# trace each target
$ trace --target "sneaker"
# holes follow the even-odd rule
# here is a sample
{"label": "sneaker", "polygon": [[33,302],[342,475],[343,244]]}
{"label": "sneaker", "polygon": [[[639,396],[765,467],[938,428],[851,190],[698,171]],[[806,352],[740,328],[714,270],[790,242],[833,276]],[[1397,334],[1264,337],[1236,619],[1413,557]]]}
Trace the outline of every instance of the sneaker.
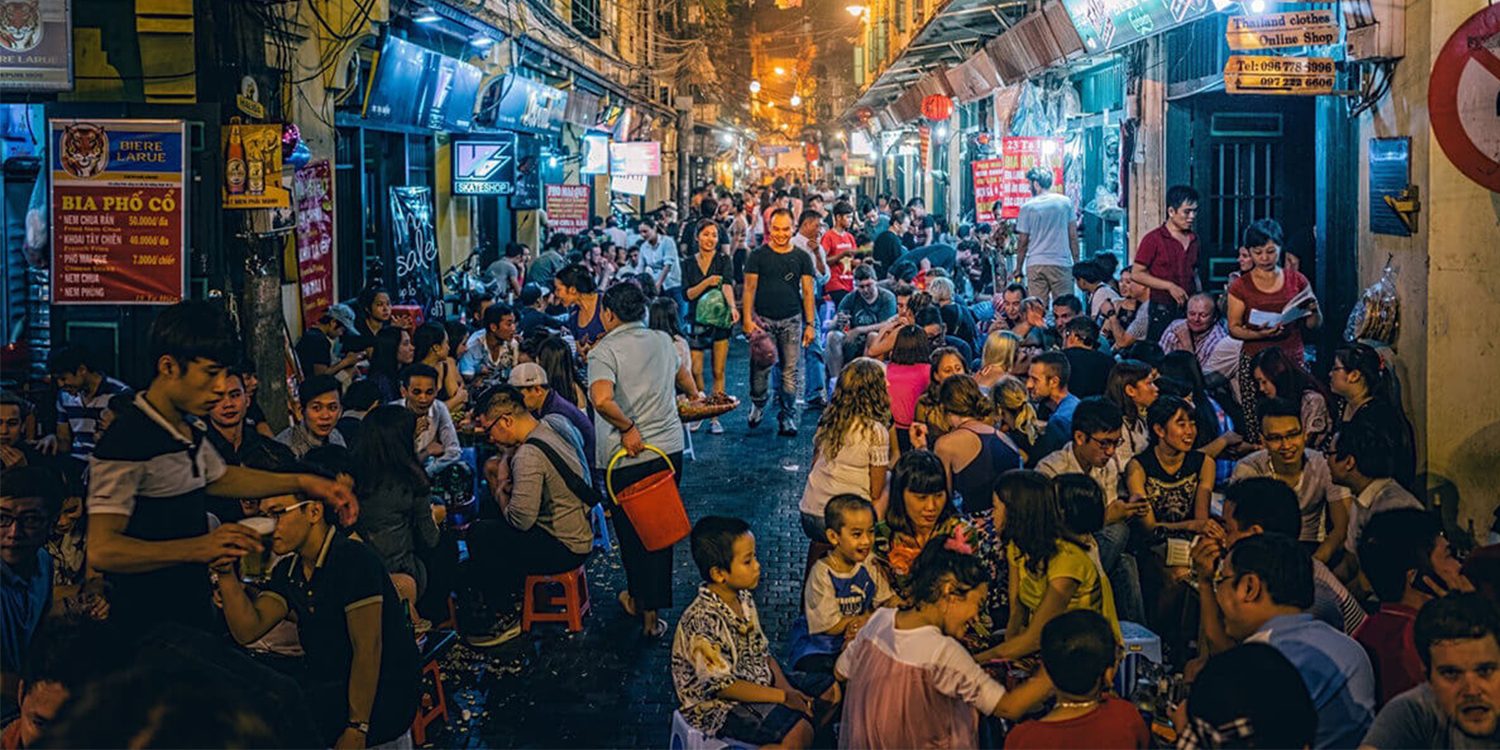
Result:
{"label": "sneaker", "polygon": [[784,437],[796,437],[798,434],[798,429],[796,423],[789,419],[782,419],[779,426],[778,435]]}
{"label": "sneaker", "polygon": [[491,648],[502,644],[519,636],[521,632],[521,620],[519,612],[511,612],[500,616],[492,626],[484,630],[465,635],[464,640],[471,648]]}
{"label": "sneaker", "polygon": [[709,425],[709,433],[715,435],[721,435],[726,431],[718,419],[712,419]]}
{"label": "sneaker", "polygon": [[759,426],[763,420],[764,416],[764,411],[762,406],[753,404],[748,419],[748,426],[753,429]]}
{"label": "sneaker", "polygon": [[820,410],[826,407],[828,402],[824,395],[820,392],[806,402],[806,408],[813,410]]}

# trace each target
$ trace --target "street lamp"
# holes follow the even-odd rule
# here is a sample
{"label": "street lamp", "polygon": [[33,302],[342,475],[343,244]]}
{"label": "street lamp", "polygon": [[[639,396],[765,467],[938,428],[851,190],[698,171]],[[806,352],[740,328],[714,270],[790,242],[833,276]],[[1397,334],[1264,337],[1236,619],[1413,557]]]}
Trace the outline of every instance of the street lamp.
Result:
{"label": "street lamp", "polygon": [[760,81],[750,81],[750,93],[755,94],[760,94]]}
{"label": "street lamp", "polygon": [[792,107],[796,107],[800,106],[802,102],[802,98],[799,95],[793,94],[790,99],[789,102]]}
{"label": "street lamp", "polygon": [[868,7],[864,5],[854,4],[846,6],[845,10],[852,16],[857,17],[863,16],[868,11]]}

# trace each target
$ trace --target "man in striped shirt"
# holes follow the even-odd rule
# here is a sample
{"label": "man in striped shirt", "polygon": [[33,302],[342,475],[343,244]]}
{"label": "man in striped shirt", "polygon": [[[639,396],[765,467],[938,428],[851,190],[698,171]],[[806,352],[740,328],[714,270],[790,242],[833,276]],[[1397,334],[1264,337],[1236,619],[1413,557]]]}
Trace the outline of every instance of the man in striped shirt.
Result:
{"label": "man in striped shirt", "polygon": [[54,383],[58,389],[57,406],[57,422],[55,435],[45,437],[38,446],[41,451],[49,455],[66,451],[77,459],[86,461],[94,449],[99,419],[114,395],[130,392],[130,388],[123,383],[97,370],[90,352],[82,347],[71,347],[55,351],[49,361],[49,370]]}

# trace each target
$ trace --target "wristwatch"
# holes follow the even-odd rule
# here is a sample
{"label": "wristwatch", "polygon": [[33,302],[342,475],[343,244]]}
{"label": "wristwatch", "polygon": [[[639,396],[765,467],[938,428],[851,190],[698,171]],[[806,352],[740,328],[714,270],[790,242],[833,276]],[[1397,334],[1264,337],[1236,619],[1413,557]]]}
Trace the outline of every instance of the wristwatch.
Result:
{"label": "wristwatch", "polygon": [[370,726],[368,722],[359,722],[350,720],[347,724],[347,728],[355,730],[363,734],[368,735]]}

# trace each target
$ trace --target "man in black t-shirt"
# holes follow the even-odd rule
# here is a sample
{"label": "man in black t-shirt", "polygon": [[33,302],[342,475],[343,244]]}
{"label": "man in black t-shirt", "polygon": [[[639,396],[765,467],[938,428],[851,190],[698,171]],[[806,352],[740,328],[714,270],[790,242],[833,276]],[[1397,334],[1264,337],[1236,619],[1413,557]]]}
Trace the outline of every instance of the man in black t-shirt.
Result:
{"label": "man in black t-shirt", "polygon": [[334,342],[354,327],[354,315],[352,309],[342,304],[335,304],[330,306],[315,324],[308,329],[296,346],[296,354],[302,370],[302,377],[308,378],[318,375],[334,375],[353,367],[367,355],[363,350],[345,352],[342,358],[337,361],[333,359]]}
{"label": "man in black t-shirt", "polygon": [[1092,319],[1080,316],[1069,321],[1061,330],[1064,341],[1063,355],[1067,358],[1070,366],[1069,391],[1080,398],[1104,395],[1110,372],[1115,363],[1114,358],[1097,350],[1099,339],[1099,327]]}
{"label": "man in black t-shirt", "polygon": [[[792,215],[788,209],[774,209],[768,225],[768,244],[752,252],[746,264],[742,322],[746,335],[753,340],[762,331],[771,336],[778,353],[781,370],[781,388],[779,392],[778,435],[796,436],[798,423],[797,397],[802,391],[801,352],[816,336],[814,301],[814,269],[811,255],[792,246]],[[758,427],[763,418],[768,395],[770,365],[757,366],[752,357],[750,428]]]}
{"label": "man in black t-shirt", "polygon": [[418,659],[413,636],[405,621],[405,609],[379,556],[332,525],[322,502],[297,495],[283,495],[262,500],[261,510],[276,521],[273,553],[288,556],[273,569],[269,586],[252,600],[230,566],[217,566],[218,586],[229,631],[241,645],[254,642],[295,611],[299,640],[306,654],[307,680],[303,692],[323,743],[336,748],[376,746],[394,741],[406,735],[418,705]]}

